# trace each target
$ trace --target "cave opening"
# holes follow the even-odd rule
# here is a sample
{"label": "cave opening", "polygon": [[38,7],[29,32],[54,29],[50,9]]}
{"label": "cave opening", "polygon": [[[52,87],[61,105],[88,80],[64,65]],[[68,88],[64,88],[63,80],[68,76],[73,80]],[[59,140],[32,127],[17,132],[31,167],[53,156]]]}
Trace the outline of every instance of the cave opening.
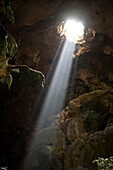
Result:
{"label": "cave opening", "polygon": [[105,157],[107,158],[113,154],[113,22],[113,1],[108,2],[104,0],[95,1],[83,0],[26,0],[22,1],[10,0],[1,0],[0,5],[0,95],[0,169],[9,170],[62,170],[96,169],[92,162],[95,159],[99,157]]}
{"label": "cave opening", "polygon": [[65,22],[63,30],[61,34],[61,35],[65,35],[67,40],[71,42],[72,42],[76,43],[77,41],[82,39],[83,37],[84,31],[84,27],[82,23],[73,19],[69,19]]}

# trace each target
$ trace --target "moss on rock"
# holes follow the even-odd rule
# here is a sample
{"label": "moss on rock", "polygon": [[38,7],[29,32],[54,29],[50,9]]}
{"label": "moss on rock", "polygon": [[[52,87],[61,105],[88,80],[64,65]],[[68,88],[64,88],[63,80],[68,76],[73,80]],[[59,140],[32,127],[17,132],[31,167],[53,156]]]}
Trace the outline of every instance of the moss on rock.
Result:
{"label": "moss on rock", "polygon": [[[21,65],[23,66],[17,66],[14,68],[14,72],[12,69],[12,76],[14,77],[14,81],[13,85],[18,86],[20,84],[22,84],[20,85],[24,87],[27,86],[34,86],[43,87],[44,83],[44,75],[39,71],[34,70],[25,65]],[[18,72],[15,71],[17,68]]]}
{"label": "moss on rock", "polygon": [[14,39],[13,38],[8,32],[5,28],[4,26],[7,21],[11,23],[14,23],[14,18],[11,6],[11,1],[7,1],[3,0],[0,3],[0,17],[1,15],[0,22],[0,83],[5,84],[7,84],[10,89],[11,83],[12,85],[12,80],[13,80],[11,75],[10,74],[10,70],[8,68],[8,61],[13,58],[17,50],[17,45]]}
{"label": "moss on rock", "polygon": [[10,0],[9,1],[3,0],[0,2],[0,17],[1,15],[0,20],[0,24],[2,24],[7,21],[11,22],[9,23],[14,23],[15,21],[12,9],[12,4]]}
{"label": "moss on rock", "polygon": [[[65,169],[73,168],[74,169],[78,169],[80,166],[88,168],[93,169],[92,164],[92,160],[98,157],[99,156],[103,157],[103,156],[107,157],[111,156],[112,152],[112,147],[111,143],[113,135],[111,135],[112,128],[113,122],[113,106],[112,108],[113,103],[113,99],[112,90],[99,90],[84,94],[76,98],[70,102],[68,107],[61,112],[61,128],[65,135],[65,138],[67,142],[66,155],[64,159],[65,166],[64,164]],[[109,150],[107,152],[105,148]],[[103,130],[102,132],[100,131]],[[111,138],[110,140],[108,139]]]}

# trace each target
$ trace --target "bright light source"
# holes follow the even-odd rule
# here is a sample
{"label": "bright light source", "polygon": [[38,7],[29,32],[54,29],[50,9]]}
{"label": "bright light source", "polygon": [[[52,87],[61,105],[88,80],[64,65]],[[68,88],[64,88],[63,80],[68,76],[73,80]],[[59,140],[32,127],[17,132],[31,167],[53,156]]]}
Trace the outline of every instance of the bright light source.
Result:
{"label": "bright light source", "polygon": [[77,22],[74,20],[69,20],[65,23],[63,33],[61,34],[64,34],[69,42],[70,41],[76,42],[76,41],[81,39],[83,35],[84,31],[84,27],[82,23],[78,22]]}

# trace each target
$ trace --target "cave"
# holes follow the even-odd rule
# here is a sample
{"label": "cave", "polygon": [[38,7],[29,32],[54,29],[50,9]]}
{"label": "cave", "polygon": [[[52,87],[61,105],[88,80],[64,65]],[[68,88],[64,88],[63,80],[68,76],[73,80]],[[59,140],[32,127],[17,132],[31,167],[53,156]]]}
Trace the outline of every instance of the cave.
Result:
{"label": "cave", "polygon": [[1,0],[0,3],[0,170],[11,170],[91,170],[103,169],[113,170],[113,9],[113,0],[31,0]]}

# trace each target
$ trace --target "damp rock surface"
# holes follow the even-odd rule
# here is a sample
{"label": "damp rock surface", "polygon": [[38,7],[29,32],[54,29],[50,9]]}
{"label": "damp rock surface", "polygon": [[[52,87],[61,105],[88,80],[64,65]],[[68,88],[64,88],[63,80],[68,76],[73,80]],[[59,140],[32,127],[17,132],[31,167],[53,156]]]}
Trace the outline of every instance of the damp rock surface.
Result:
{"label": "damp rock surface", "polygon": [[100,157],[108,157],[113,154],[112,153],[112,142],[113,134],[112,136],[113,125],[113,121],[112,110],[111,112],[113,98],[112,89],[111,91],[103,90],[98,90],[79,96],[70,102],[68,107],[62,111],[61,116],[61,129],[64,133],[67,144],[66,153],[64,160],[64,164],[66,169],[74,167],[78,168],[80,164],[81,165],[86,168],[93,169],[95,169],[95,166],[93,166],[92,161],[97,158]]}
{"label": "damp rock surface", "polygon": [[0,108],[1,106],[0,115],[1,116],[0,123],[0,139],[1,137],[0,144],[0,148],[1,152],[0,156],[1,164],[5,162],[10,162],[8,163],[11,167],[14,166],[16,167],[15,163],[18,164],[20,160],[20,157],[24,156],[25,151],[30,140],[30,135],[31,137],[34,128],[34,124],[33,121],[35,118],[35,113],[33,112],[33,108],[35,104],[35,102],[41,89],[43,85],[44,79],[44,77],[42,73],[31,69],[26,66],[18,66],[13,68],[13,74],[12,72],[13,81],[12,85],[10,89],[7,88],[2,86],[1,89],[6,91],[6,93],[1,91],[1,94],[3,94],[6,96],[0,96],[2,102],[1,103]]}
{"label": "damp rock surface", "polygon": [[[0,3],[0,64],[0,167],[8,167],[9,170],[23,170],[23,163],[25,159],[25,167],[28,170],[78,170],[97,169],[96,165],[92,165],[92,161],[99,157],[107,157],[112,156],[113,150],[113,62],[113,0],[94,0],[75,0],[37,0],[14,0],[11,2],[2,0]],[[85,28],[82,42],[78,42],[75,47],[73,56],[69,56],[72,60],[72,68],[63,107],[64,109],[57,115],[48,116],[44,122],[44,126],[40,125],[35,137],[35,143],[34,148],[31,148],[31,143],[37,128],[41,106],[47,93],[54,72],[62,51],[66,37],[60,35],[63,28],[64,21],[71,17],[81,21],[84,24]],[[44,86],[45,78],[47,81],[47,75],[53,63],[54,63],[52,72],[50,76],[50,82]],[[44,88],[44,93],[41,92]],[[18,43],[18,52],[17,50]]]}

